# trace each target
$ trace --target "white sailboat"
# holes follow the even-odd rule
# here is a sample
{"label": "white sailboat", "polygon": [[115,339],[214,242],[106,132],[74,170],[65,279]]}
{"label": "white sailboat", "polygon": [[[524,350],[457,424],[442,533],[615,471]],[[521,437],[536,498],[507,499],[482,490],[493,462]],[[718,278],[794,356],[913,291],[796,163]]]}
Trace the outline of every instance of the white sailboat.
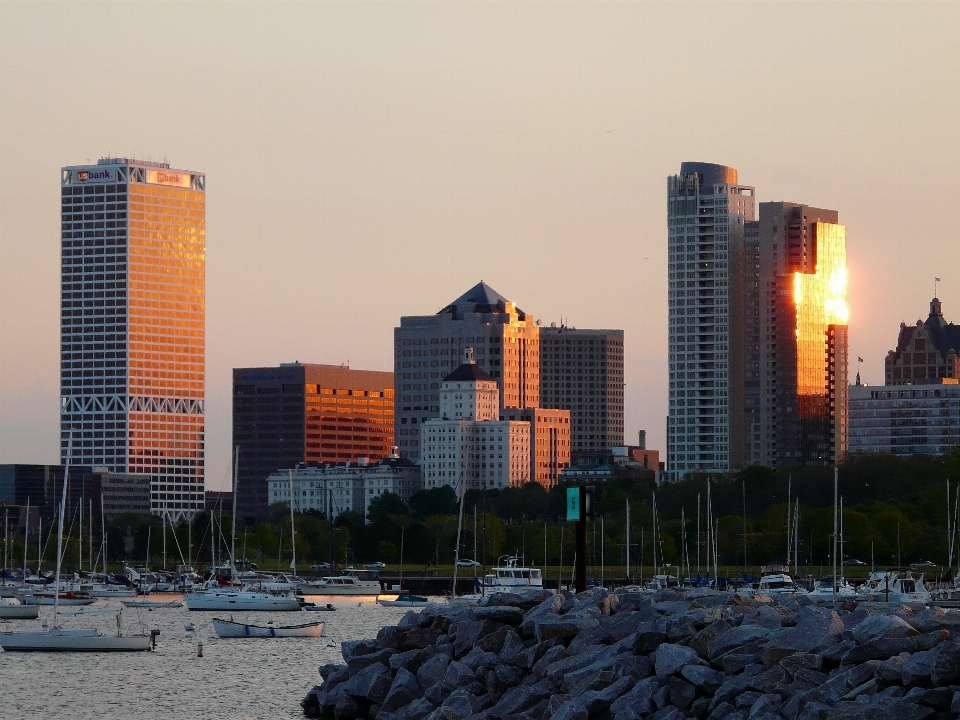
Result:
{"label": "white sailboat", "polygon": [[87,651],[95,652],[112,651],[141,651],[150,650],[155,640],[155,635],[148,636],[144,634],[123,636],[120,631],[120,614],[117,615],[117,636],[104,636],[94,628],[74,629],[62,628],[58,626],[61,565],[63,558],[63,529],[70,456],[72,448],[72,436],[68,447],[59,517],[57,558],[54,605],[54,619],[52,628],[36,631],[12,632],[0,632],[0,646],[6,651]]}
{"label": "white sailboat", "polygon": [[271,620],[267,625],[253,625],[214,618],[212,622],[215,631],[220,638],[299,638],[303,637],[314,638],[320,637],[325,625],[324,621],[319,621],[287,626],[274,626]]}
{"label": "white sailboat", "polygon": [[[206,590],[196,590],[191,594],[187,594],[184,599],[188,609],[192,611],[225,611],[234,612],[242,610],[251,611],[301,611],[301,606],[295,594],[288,590],[258,590],[249,585],[239,589],[232,587],[217,588]],[[239,457],[239,447],[235,452],[233,483],[233,517],[231,529],[231,578],[237,577],[235,557],[237,482],[237,468]]]}

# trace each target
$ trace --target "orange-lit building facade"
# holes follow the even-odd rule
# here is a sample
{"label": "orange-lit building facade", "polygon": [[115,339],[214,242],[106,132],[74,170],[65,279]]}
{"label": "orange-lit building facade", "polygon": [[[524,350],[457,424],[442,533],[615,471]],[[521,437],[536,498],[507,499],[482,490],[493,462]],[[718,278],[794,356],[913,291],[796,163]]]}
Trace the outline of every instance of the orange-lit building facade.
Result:
{"label": "orange-lit building facade", "polygon": [[151,476],[151,511],[168,512],[173,519],[190,516],[204,508],[205,284],[205,175],[197,172],[171,169],[169,164],[106,157],[93,166],[74,166],[62,168],[61,421],[61,458],[65,461],[72,436],[71,463],[106,467],[115,472]]}
{"label": "orange-lit building facade", "polygon": [[834,465],[846,453],[848,428],[848,340],[847,329],[845,227],[838,223],[838,212],[793,203],[773,202],[760,204],[759,235],[759,288],[762,353],[759,365],[759,447],[752,448],[755,462],[772,467]]}
{"label": "orange-lit building facade", "polygon": [[279,367],[233,369],[233,446],[239,448],[238,483],[238,514],[244,524],[252,524],[268,515],[268,476],[279,469],[294,468],[299,464],[348,462],[363,457],[375,460],[389,458],[394,436],[394,373],[350,369],[342,366],[290,363]]}

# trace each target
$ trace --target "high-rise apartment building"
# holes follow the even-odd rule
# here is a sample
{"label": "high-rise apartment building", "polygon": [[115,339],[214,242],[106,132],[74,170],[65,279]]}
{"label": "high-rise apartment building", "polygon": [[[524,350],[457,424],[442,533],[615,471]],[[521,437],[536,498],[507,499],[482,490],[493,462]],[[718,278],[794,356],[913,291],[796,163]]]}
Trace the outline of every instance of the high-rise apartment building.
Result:
{"label": "high-rise apartment building", "polygon": [[914,326],[901,323],[896,349],[889,351],[885,359],[885,385],[903,385],[944,378],[960,378],[960,327],[944,319],[940,300],[936,297],[931,300],[927,321],[918,320]]}
{"label": "high-rise apartment building", "polygon": [[880,453],[906,457],[917,455],[940,455],[950,452],[960,444],[960,386],[957,378],[920,378],[914,383],[878,386],[851,385],[849,400],[850,410],[849,453]]}
{"label": "high-rise apartment building", "polygon": [[548,491],[558,484],[562,471],[571,465],[570,439],[571,413],[567,410],[539,408],[529,409],[506,409],[501,411],[500,420],[528,422],[530,426],[530,480],[538,483]]}
{"label": "high-rise apartment building", "polygon": [[745,225],[754,219],[754,188],[738,184],[736,169],[707,163],[684,162],[678,175],[668,177],[668,309],[669,414],[667,421],[667,478],[677,480],[691,472],[721,472],[740,467],[744,461],[744,306]]}
{"label": "high-rise apartment building", "polygon": [[169,512],[173,518],[190,516],[204,508],[205,276],[205,176],[198,172],[170,169],[170,164],[106,157],[93,166],[68,166],[61,170],[62,228],[61,360],[61,458],[65,462],[72,437],[71,464],[106,467],[113,472],[150,475],[152,512]]}
{"label": "high-rise apartment building", "polygon": [[233,446],[240,449],[237,470],[238,514],[244,524],[253,524],[268,515],[268,496],[267,477],[275,470],[293,468],[302,463],[339,463],[365,458],[377,460],[389,457],[393,443],[394,381],[393,373],[350,369],[344,366],[291,363],[278,367],[233,369]]}
{"label": "high-rise apartment building", "polygon": [[624,339],[622,330],[590,330],[551,326],[540,328],[540,407],[570,410],[571,453],[575,458],[578,453],[599,453],[624,444]]}
{"label": "high-rise apartment building", "polygon": [[762,339],[759,365],[751,352],[746,368],[749,380],[759,371],[759,412],[747,438],[750,461],[773,467],[817,465],[830,466],[838,462],[846,451],[848,426],[847,333],[845,226],[838,224],[838,212],[795,203],[761,202],[757,227],[759,263],[758,287],[760,296],[759,335]]}
{"label": "high-rise apartment building", "polygon": [[476,365],[497,380],[500,393],[500,408],[535,408],[539,406],[539,332],[533,318],[482,281],[434,315],[401,317],[400,326],[394,329],[394,373],[396,393],[395,434],[401,455],[416,461],[420,458],[420,424],[440,415],[440,382],[460,365],[467,346],[474,349]]}

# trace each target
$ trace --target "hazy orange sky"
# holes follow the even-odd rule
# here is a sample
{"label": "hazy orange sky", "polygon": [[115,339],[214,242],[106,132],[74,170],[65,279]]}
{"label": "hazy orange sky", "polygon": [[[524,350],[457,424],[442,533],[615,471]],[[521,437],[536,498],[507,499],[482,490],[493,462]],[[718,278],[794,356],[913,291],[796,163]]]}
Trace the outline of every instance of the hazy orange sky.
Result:
{"label": "hazy orange sky", "polygon": [[59,416],[59,169],[109,154],[159,160],[207,174],[207,485],[214,490],[229,484],[231,368],[300,360],[382,370],[392,367],[392,330],[401,315],[433,313],[481,279],[539,319],[625,330],[627,441],[645,427],[651,448],[664,446],[667,387],[665,179],[686,159],[732,165],[761,201],[785,200],[836,209],[847,228],[851,358],[864,357],[863,379],[882,384],[884,355],[895,343],[899,325],[925,316],[937,275],[946,317],[960,322],[960,259],[956,213],[960,132],[960,3],[509,3],[82,3],[0,2],[0,462],[57,463]]}

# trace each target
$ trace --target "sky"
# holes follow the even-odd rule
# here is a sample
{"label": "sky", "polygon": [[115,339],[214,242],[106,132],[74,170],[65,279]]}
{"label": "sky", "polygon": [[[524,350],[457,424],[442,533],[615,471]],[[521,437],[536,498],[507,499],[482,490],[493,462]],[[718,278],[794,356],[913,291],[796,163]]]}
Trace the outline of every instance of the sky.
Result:
{"label": "sky", "polygon": [[0,2],[0,463],[57,463],[59,423],[59,168],[110,155],[169,161],[172,167],[207,173],[207,488],[229,487],[232,368],[290,362],[347,363],[358,369],[391,370],[393,329],[401,315],[433,314],[481,279],[544,323],[625,330],[626,441],[646,428],[649,448],[664,448],[667,405],[666,179],[685,161],[715,162],[738,168],[740,184],[755,186],[758,201],[796,201],[837,210],[846,230],[849,283],[851,378],[859,355],[864,382],[883,384],[883,357],[895,346],[899,325],[926,317],[936,275],[946,318],[960,320],[960,259],[955,212],[960,141],[960,3],[618,2],[282,3]]}

